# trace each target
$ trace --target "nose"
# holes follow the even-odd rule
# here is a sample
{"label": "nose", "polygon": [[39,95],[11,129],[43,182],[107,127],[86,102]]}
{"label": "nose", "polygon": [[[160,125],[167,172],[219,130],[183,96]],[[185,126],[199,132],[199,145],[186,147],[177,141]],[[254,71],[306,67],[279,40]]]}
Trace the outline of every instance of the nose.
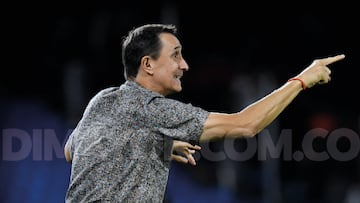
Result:
{"label": "nose", "polygon": [[179,65],[180,65],[180,69],[186,71],[190,70],[189,69],[189,67],[186,61],[184,60],[186,59],[182,59]]}

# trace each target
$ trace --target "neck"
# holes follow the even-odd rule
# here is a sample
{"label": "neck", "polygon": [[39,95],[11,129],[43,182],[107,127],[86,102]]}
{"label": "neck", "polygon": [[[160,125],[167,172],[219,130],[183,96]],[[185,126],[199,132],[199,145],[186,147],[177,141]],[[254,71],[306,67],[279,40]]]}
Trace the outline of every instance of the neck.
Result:
{"label": "neck", "polygon": [[168,95],[167,94],[165,91],[161,90],[162,89],[151,81],[146,79],[147,78],[140,77],[136,77],[136,78],[131,81],[133,81],[145,88],[152,91],[156,92],[164,96]]}

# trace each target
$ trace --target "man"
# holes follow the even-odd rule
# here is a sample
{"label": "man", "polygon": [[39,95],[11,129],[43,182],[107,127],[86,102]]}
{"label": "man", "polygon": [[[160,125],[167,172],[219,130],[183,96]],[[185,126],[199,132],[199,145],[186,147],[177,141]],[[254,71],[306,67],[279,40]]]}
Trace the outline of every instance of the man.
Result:
{"label": "man", "polygon": [[317,84],[324,84],[330,81],[330,69],[326,66],[345,57],[342,55],[316,60],[299,74],[266,96],[250,105],[239,112],[231,114],[210,112],[198,107],[168,98],[165,96],[182,91],[181,80],[184,73],[190,69],[182,54],[182,47],[176,35],[176,29],[174,25],[148,24],[131,30],[123,41],[122,54],[126,82],[119,87],[113,87],[102,90],[91,100],[86,109],[82,118],[67,141],[65,148],[65,154],[72,163],[72,167],[69,187],[66,196],[66,202],[89,202],[93,201],[116,202],[162,202],[168,177],[171,155],[177,144],[181,143],[180,152],[185,152],[189,161],[192,156],[189,150],[199,150],[186,142],[217,140],[230,137],[236,138],[249,137],[256,135],[273,121],[293,100],[300,92]]}

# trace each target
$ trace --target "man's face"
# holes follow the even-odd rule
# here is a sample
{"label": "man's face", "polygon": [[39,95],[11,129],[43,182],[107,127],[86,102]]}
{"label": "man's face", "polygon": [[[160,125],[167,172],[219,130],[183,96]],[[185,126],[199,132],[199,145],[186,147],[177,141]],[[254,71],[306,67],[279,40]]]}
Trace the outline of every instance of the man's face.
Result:
{"label": "man's face", "polygon": [[180,78],[184,75],[182,74],[189,69],[188,65],[182,56],[181,52],[182,48],[179,41],[174,35],[166,33],[161,33],[160,38],[162,43],[162,47],[159,58],[156,60],[152,60],[151,64],[153,68],[154,73],[153,82],[157,86],[158,92],[164,95],[167,95],[174,92],[180,92],[182,89]]}

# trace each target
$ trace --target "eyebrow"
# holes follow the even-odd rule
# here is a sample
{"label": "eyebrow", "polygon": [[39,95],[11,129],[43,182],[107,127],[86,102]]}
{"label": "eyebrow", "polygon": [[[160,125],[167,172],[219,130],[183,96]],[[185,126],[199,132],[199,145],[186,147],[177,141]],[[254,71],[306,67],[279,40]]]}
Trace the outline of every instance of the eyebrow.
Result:
{"label": "eyebrow", "polygon": [[183,46],[179,45],[175,47],[174,46],[174,50],[177,50],[183,48],[181,47]]}

